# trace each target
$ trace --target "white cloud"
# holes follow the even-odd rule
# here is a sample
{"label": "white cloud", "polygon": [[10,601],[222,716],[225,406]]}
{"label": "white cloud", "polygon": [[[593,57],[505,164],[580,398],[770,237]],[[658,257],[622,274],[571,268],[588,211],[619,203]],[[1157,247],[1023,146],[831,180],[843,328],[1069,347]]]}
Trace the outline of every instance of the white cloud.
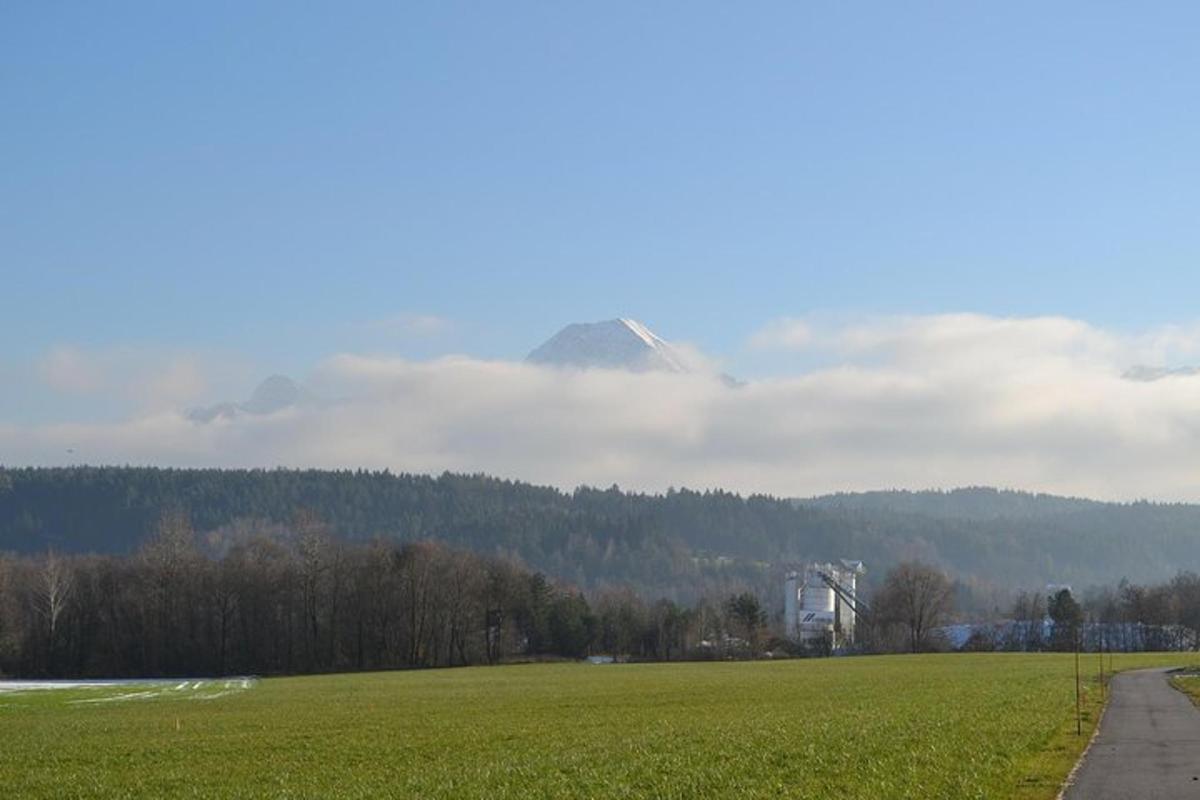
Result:
{"label": "white cloud", "polygon": [[237,359],[205,353],[169,351],[137,347],[83,348],[71,345],[60,345],[49,350],[36,362],[34,372],[44,387],[54,392],[79,398],[119,399],[124,405],[146,412],[174,409],[197,402],[227,387],[232,378],[245,379],[246,365]]}
{"label": "white cloud", "polygon": [[40,359],[37,365],[38,376],[49,387],[57,391],[74,394],[90,394],[103,390],[106,386],[105,369],[99,358],[91,357],[78,348],[68,346],[54,347]]}
{"label": "white cloud", "polygon": [[752,348],[761,350],[784,349],[798,350],[806,348],[812,343],[813,337],[810,324],[801,319],[789,318],[783,318],[772,321],[751,337],[750,344]]}
{"label": "white cloud", "polygon": [[366,467],[420,471],[475,470],[569,487],[582,483],[660,490],[670,486],[719,487],[791,495],[883,487],[938,487],[985,484],[1109,498],[1200,499],[1200,375],[1151,382],[1123,380],[1127,367],[1198,351],[1195,332],[1185,327],[1127,334],[1057,317],[1009,319],[974,315],[936,315],[826,324],[807,323],[807,347],[832,353],[835,366],[730,388],[711,376],[605,371],[559,371],[526,364],[453,357],[424,362],[346,354],[317,365],[309,383],[329,403],[272,414],[197,425],[174,413],[152,413],[118,425],[64,425],[0,428],[0,462],[53,464],[68,447],[92,463],[145,463],[183,465]]}

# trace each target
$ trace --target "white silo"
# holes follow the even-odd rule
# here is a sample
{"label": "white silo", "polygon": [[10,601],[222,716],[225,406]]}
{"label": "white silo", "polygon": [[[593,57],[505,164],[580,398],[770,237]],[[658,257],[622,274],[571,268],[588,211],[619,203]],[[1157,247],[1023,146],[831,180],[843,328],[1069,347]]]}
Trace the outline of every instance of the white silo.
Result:
{"label": "white silo", "polygon": [[865,568],[860,560],[841,559],[839,569],[835,572],[835,577],[845,596],[838,605],[838,625],[840,629],[842,638],[847,641],[852,641],[854,637],[854,631],[857,619],[856,607],[858,603],[857,588],[857,577],[865,573]]}
{"label": "white silo", "polygon": [[805,571],[798,615],[798,637],[802,642],[813,643],[823,641],[832,642],[834,628],[836,601],[835,593],[823,576],[830,574],[831,568],[829,564],[818,563],[809,565]]}
{"label": "white silo", "polygon": [[788,638],[795,639],[798,635],[798,605],[800,588],[799,581],[799,574],[795,571],[789,571],[786,576],[785,585],[785,607],[784,612],[785,634]]}
{"label": "white silo", "polygon": [[829,573],[833,569],[827,564],[814,564],[807,571],[801,607],[802,612],[816,612],[833,614],[835,602],[835,593],[822,576],[822,572]]}

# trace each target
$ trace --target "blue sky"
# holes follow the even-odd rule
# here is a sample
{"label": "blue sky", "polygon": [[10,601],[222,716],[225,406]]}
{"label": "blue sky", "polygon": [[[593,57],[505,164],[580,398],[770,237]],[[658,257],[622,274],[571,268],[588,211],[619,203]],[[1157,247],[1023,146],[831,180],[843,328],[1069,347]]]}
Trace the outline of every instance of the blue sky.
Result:
{"label": "blue sky", "polygon": [[239,380],[274,371],[301,373],[338,352],[518,359],[565,323],[627,315],[722,358],[735,375],[769,375],[774,360],[746,346],[772,320],[826,315],[875,316],[973,312],[996,317],[1058,315],[1124,334],[1193,321],[1200,284],[1200,133],[1198,9],[1194,4],[1024,3],[501,4],[202,3],[10,4],[0,14],[0,376],[19,389],[0,400],[0,423],[70,417],[81,405],[26,379],[55,350],[189,353],[242,364]]}
{"label": "blue sky", "polygon": [[55,342],[155,342],[248,348],[268,359],[338,350],[342,325],[404,312],[443,315],[466,324],[462,346],[485,355],[519,356],[564,322],[629,314],[716,351],[728,350],[766,319],[821,309],[1067,314],[1103,324],[1138,325],[1193,317],[1200,235],[1195,220],[1200,183],[1197,8],[1190,3],[1137,9],[1126,4],[904,4],[654,4],[656,8],[535,4],[235,4],[10,5],[0,26],[0,200],[5,284],[0,333],[13,349],[29,354]]}

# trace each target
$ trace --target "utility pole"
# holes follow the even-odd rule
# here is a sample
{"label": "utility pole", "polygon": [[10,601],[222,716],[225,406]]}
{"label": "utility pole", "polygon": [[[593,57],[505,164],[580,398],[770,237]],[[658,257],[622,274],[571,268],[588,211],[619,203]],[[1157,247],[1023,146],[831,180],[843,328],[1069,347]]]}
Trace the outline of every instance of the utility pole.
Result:
{"label": "utility pole", "polygon": [[1075,638],[1075,683],[1076,705],[1077,731],[1077,735],[1082,735],[1081,704],[1080,667],[1080,633],[1077,627]]}

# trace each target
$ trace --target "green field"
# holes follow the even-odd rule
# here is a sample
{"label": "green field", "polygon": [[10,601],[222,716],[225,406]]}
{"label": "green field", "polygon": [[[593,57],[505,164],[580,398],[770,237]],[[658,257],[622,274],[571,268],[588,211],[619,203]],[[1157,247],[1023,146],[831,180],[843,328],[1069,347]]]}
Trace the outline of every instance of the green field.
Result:
{"label": "green field", "polygon": [[1200,674],[1192,673],[1174,675],[1171,680],[1173,685],[1185,694],[1196,704],[1200,707]]}
{"label": "green field", "polygon": [[[1069,655],[953,654],[743,663],[612,665],[561,664],[272,679],[214,698],[186,691],[85,703],[131,692],[128,687],[27,692],[0,695],[0,783],[5,798],[136,797],[421,798],[640,797],[1051,798],[1082,747],[1099,706],[1095,656],[1083,657],[1090,685],[1085,737],[1075,737],[1073,661]],[[1117,667],[1194,663],[1195,656],[1117,656]]]}

